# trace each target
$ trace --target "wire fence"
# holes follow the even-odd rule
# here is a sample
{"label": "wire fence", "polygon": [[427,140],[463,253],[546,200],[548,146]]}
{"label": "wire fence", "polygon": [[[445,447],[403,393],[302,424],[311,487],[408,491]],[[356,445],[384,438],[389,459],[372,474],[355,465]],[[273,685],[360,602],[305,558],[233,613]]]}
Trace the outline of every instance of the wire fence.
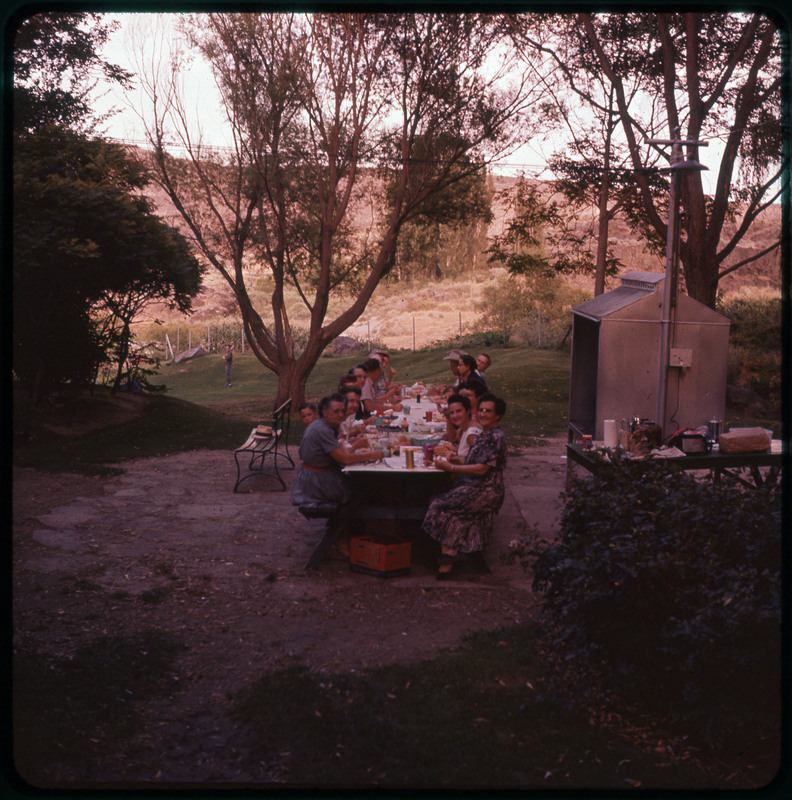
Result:
{"label": "wire fence", "polygon": [[[422,317],[411,315],[405,319],[409,333],[407,343],[398,348],[388,344],[388,336],[379,334],[377,324],[363,318],[344,334],[370,349],[384,346],[393,349],[411,349],[415,351],[436,345],[443,346],[452,342],[460,347],[509,346],[527,346],[543,349],[555,349],[563,346],[568,339],[571,325],[570,314],[556,310],[547,311],[537,307],[525,309],[524,316],[512,320],[505,310],[500,314],[500,325],[482,328],[473,320],[465,320],[463,313],[459,314],[457,329],[453,334],[447,327],[441,333],[436,325]],[[221,353],[229,343],[237,353],[245,354],[251,349],[240,320],[230,320],[217,323],[196,324],[186,323],[165,323],[154,345],[164,356],[165,362],[174,360],[181,354],[200,347],[207,353]],[[295,327],[293,333],[297,347],[301,347],[308,337],[307,331]]]}

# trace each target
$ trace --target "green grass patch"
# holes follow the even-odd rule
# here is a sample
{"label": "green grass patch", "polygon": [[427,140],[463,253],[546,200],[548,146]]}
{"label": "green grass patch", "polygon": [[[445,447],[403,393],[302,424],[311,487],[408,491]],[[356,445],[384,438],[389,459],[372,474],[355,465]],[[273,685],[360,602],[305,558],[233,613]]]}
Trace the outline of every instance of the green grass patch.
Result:
{"label": "green grass patch", "polygon": [[122,423],[79,435],[69,435],[38,431],[35,439],[15,448],[14,460],[17,465],[55,472],[74,472],[92,475],[119,474],[123,470],[116,464],[134,458],[160,456],[182,451],[202,449],[232,449],[242,443],[252,427],[245,417],[232,415],[174,398],[154,396],[141,415]]}
{"label": "green grass patch", "polygon": [[[491,390],[505,399],[509,408],[501,424],[512,445],[530,445],[539,437],[565,436],[568,410],[569,354],[563,351],[538,350],[526,347],[488,347],[494,362],[488,371],[488,384]],[[271,411],[277,388],[277,378],[252,355],[236,355],[234,360],[233,386],[226,390],[221,356],[215,354],[179,364],[168,364],[161,369],[158,381],[164,383],[170,396],[220,409],[246,403],[261,415]],[[396,379],[408,385],[420,380],[430,384],[451,382],[453,376],[444,358],[447,348],[416,351],[392,351],[392,365],[397,371]],[[364,358],[365,353],[319,359],[306,385],[306,398],[316,400],[336,389],[339,377]]]}
{"label": "green grass patch", "polygon": [[262,761],[278,763],[286,783],[312,786],[467,789],[496,788],[632,788],[637,787],[704,788],[708,778],[694,768],[670,762],[667,756],[644,753],[593,727],[560,700],[546,694],[542,665],[535,649],[537,628],[523,625],[473,635],[462,648],[414,665],[397,665],[333,675],[320,675],[298,666],[265,675],[233,697],[235,715],[246,722]]}

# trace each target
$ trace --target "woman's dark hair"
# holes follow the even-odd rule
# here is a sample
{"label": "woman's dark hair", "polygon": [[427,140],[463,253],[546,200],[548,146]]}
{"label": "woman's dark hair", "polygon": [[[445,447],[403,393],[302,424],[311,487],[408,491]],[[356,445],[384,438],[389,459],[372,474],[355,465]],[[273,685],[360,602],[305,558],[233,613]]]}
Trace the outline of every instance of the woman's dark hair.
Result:
{"label": "woman's dark hair", "polygon": [[461,382],[458,389],[468,389],[474,392],[478,401],[480,401],[482,395],[487,392],[487,387],[485,383],[478,378],[474,377],[471,377]]}
{"label": "woman's dark hair", "polygon": [[475,373],[477,366],[475,358],[469,354],[465,354],[459,357],[459,362],[464,363],[469,369],[471,373]]}
{"label": "woman's dark hair", "polygon": [[501,418],[506,412],[506,401],[490,392],[486,392],[479,397],[478,398],[478,407],[484,402],[493,402],[495,413]]}
{"label": "woman's dark hair", "polygon": [[315,403],[303,402],[298,408],[298,412],[304,410],[302,409],[308,408],[317,413],[317,407]]}
{"label": "woman's dark hair", "polygon": [[468,413],[471,409],[471,404],[469,398],[463,395],[454,393],[450,396],[448,400],[448,407],[453,403],[458,403],[462,405]]}
{"label": "woman's dark hair", "polygon": [[344,391],[346,386],[351,385],[357,385],[358,378],[350,372],[341,375],[339,379],[339,392]]}
{"label": "woman's dark hair", "polygon": [[333,402],[338,402],[346,405],[346,400],[344,396],[338,393],[333,393],[322,398],[319,403],[318,412],[321,417],[325,409]]}
{"label": "woman's dark hair", "polygon": [[362,395],[362,391],[359,386],[350,384],[345,386],[341,390],[340,388],[339,394],[346,395],[351,392],[354,393],[359,397]]}

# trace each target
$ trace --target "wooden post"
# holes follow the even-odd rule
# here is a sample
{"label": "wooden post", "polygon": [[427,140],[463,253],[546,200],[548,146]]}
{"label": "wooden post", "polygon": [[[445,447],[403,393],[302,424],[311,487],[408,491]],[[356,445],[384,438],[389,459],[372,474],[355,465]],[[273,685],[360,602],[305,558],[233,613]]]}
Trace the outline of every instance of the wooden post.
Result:
{"label": "wooden post", "polygon": [[412,323],[413,343],[413,352],[415,352],[416,348],[416,344],[415,323],[415,318],[413,315],[412,319]]}
{"label": "wooden post", "polygon": [[506,313],[504,308],[502,311],[502,321],[503,337],[503,341],[504,347],[506,344]]}

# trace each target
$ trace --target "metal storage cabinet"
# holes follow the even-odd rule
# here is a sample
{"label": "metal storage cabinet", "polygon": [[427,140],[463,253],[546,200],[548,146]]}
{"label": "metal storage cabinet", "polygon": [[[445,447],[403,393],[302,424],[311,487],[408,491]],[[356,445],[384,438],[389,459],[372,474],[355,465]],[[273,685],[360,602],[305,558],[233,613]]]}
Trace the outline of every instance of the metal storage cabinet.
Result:
{"label": "metal storage cabinet", "polygon": [[[656,421],[660,367],[664,273],[633,272],[624,275],[620,286],[572,309],[573,317],[569,402],[570,437],[587,433],[601,441],[603,437],[603,420],[639,417]],[[683,426],[698,427],[712,418],[723,419],[725,412],[729,319],[683,294],[678,294],[670,325],[670,353],[667,383],[666,419],[660,422],[666,437]]]}

